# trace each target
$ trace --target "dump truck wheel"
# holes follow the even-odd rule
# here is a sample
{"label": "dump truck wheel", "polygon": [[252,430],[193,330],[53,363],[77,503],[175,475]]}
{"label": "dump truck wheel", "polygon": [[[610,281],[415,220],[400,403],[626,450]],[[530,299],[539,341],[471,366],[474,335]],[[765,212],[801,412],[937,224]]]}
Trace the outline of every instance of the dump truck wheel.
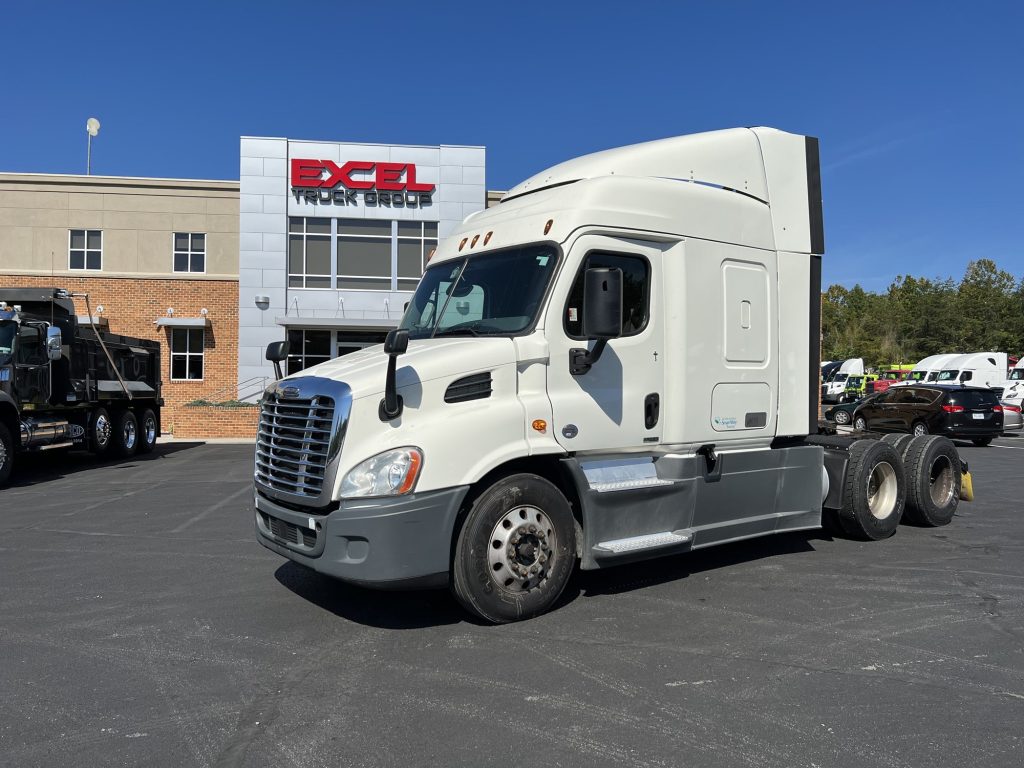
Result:
{"label": "dump truck wheel", "polygon": [[88,433],[89,437],[89,448],[95,455],[102,456],[107,454],[113,441],[114,426],[109,414],[105,408],[99,407],[92,411],[89,421]]}
{"label": "dump truck wheel", "polygon": [[535,474],[516,474],[498,481],[472,502],[458,535],[452,567],[452,592],[465,609],[488,622],[505,623],[529,618],[547,611],[559,597],[569,580],[575,564],[575,524],[568,501],[553,484]]}
{"label": "dump truck wheel", "polygon": [[114,419],[114,427],[111,442],[113,451],[119,458],[127,458],[134,455],[140,440],[140,432],[138,422],[135,415],[132,411],[126,409],[117,413]]}
{"label": "dump truck wheel", "polygon": [[897,528],[904,509],[906,496],[906,484],[903,465],[899,455],[891,445],[880,440],[857,440],[850,449],[843,494],[843,503],[840,513],[840,521],[848,535],[861,539],[878,540],[891,536]]}
{"label": "dump truck wheel", "polygon": [[9,430],[5,424],[0,423],[0,487],[6,485],[12,473],[15,456],[14,451],[13,439]]}
{"label": "dump truck wheel", "polygon": [[154,449],[158,435],[158,425],[156,416],[153,410],[148,408],[142,411],[138,420],[139,428],[138,451],[141,454],[149,453]]}
{"label": "dump truck wheel", "polygon": [[961,482],[961,461],[957,449],[951,441],[941,436],[925,436],[914,438],[906,451],[904,463],[908,486],[906,512],[908,520],[925,526],[943,526],[951,521],[959,505]]}

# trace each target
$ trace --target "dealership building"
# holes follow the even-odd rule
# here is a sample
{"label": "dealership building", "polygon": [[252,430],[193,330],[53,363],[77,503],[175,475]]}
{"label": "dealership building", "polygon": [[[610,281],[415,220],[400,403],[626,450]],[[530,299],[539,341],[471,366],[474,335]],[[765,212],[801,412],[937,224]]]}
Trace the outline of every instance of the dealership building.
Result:
{"label": "dealership building", "polygon": [[[269,341],[290,340],[289,373],[378,342],[397,324],[434,246],[468,215],[499,199],[485,188],[485,148],[469,146],[423,146],[300,141],[284,138],[242,137],[238,181],[114,177],[0,172],[0,287],[52,286],[90,295],[91,319],[115,333],[156,340],[162,345],[164,429],[190,435],[195,421],[219,421],[190,407],[200,401],[254,400],[275,373],[263,356]],[[88,310],[83,299],[75,299],[80,320],[87,321]],[[225,434],[249,433],[250,421],[234,432],[225,416]]]}
{"label": "dealership building", "polygon": [[467,146],[421,146],[298,141],[284,138],[241,138],[239,218],[239,381],[260,381],[273,374],[264,357],[266,345],[287,335],[290,344],[289,373],[382,341],[387,331],[397,325],[433,247],[468,215],[486,207],[485,148]]}

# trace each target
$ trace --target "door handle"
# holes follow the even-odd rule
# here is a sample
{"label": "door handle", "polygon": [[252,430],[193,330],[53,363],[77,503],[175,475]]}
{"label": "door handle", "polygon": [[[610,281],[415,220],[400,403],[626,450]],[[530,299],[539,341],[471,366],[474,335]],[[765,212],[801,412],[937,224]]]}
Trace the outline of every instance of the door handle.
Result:
{"label": "door handle", "polygon": [[646,396],[644,401],[645,429],[652,429],[657,425],[660,414],[660,398],[658,393],[653,393]]}

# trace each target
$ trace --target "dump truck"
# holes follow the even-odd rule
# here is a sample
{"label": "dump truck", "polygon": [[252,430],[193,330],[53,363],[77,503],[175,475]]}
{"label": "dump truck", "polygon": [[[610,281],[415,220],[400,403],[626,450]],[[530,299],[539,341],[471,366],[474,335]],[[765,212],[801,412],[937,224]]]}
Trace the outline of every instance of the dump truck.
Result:
{"label": "dump truck", "polygon": [[161,388],[159,343],[115,334],[97,327],[91,311],[84,320],[75,315],[74,294],[58,288],[0,288],[0,487],[9,481],[20,454],[67,448],[85,448],[100,456],[124,457],[153,450],[160,431]]}
{"label": "dump truck", "polygon": [[[320,364],[271,383],[262,396],[254,468],[254,521],[258,542],[293,562],[350,583],[384,589],[447,586],[464,609],[489,622],[509,622],[538,615],[553,607],[575,569],[602,569],[761,536],[832,526],[848,535],[875,541],[892,535],[904,514],[926,525],[947,525],[968,491],[969,476],[950,440],[933,436],[905,439],[828,433],[818,421],[821,257],[824,245],[817,139],[766,128],[742,128],[672,138],[591,154],[550,168],[511,189],[498,205],[468,217],[433,253],[398,328],[379,346]],[[282,340],[267,347],[267,358],[279,365],[288,352]]]}

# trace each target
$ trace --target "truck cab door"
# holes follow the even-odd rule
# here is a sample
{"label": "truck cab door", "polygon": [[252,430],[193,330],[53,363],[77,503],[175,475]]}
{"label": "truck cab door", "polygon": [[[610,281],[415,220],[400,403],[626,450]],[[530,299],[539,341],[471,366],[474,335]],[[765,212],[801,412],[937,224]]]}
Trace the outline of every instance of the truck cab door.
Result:
{"label": "truck cab door", "polygon": [[[549,343],[548,391],[552,407],[554,438],[568,451],[610,451],[635,449],[660,442],[664,404],[663,325],[658,316],[661,310],[661,251],[657,244],[595,235],[583,235],[570,246],[547,312],[545,327]],[[573,349],[593,348],[596,342],[582,338],[584,271],[594,267],[621,269],[623,277],[623,302],[622,335],[609,341],[596,364],[583,374],[573,374],[569,368]]]}
{"label": "truck cab door", "polygon": [[14,390],[20,403],[46,404],[49,399],[50,378],[49,363],[45,345],[47,327],[45,323],[24,322],[20,327],[15,348]]}

